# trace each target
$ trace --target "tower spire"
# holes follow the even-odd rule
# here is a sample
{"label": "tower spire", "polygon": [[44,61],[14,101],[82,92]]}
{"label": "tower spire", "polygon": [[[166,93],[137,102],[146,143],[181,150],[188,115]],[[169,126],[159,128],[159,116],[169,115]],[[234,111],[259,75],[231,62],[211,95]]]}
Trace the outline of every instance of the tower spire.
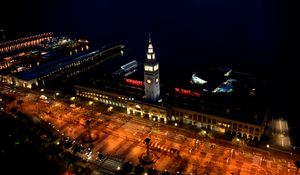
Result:
{"label": "tower spire", "polygon": [[152,41],[151,40],[151,36],[149,32],[149,39],[148,46],[147,59],[150,60],[155,60],[155,54],[153,48]]}
{"label": "tower spire", "polygon": [[149,35],[149,42],[148,42],[150,45],[151,41],[151,34],[149,32],[148,37]]}

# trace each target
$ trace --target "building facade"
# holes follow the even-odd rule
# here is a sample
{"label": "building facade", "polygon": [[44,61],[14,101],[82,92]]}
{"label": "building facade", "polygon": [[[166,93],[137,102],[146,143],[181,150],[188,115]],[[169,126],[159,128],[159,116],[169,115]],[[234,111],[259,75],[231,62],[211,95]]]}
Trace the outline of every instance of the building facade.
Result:
{"label": "building facade", "polygon": [[[127,115],[148,119],[152,121],[168,124],[188,125],[192,126],[195,128],[208,130],[223,133],[228,133],[232,134],[238,138],[240,138],[259,141],[264,131],[266,124],[266,119],[261,122],[256,123],[237,120],[227,117],[205,113],[195,109],[193,110],[189,108],[181,107],[175,105],[163,106],[157,105],[160,95],[159,65],[155,57],[155,53],[152,46],[151,38],[149,38],[147,57],[144,64],[144,88],[146,101],[132,99],[132,96],[113,92],[113,91],[102,90],[78,86],[75,87],[76,95],[82,97],[91,99],[105,104],[123,108]],[[201,96],[197,93],[192,96]]]}
{"label": "building facade", "polygon": [[144,64],[144,80],[145,94],[146,102],[153,103],[158,103],[158,101],[160,97],[160,87],[159,68],[159,64],[155,57],[155,54],[151,39],[150,35],[149,38],[148,48],[147,57]]}
{"label": "building facade", "polygon": [[75,86],[76,94],[78,96],[86,98],[109,105],[120,107],[126,110],[127,114],[135,117],[139,117],[159,122],[166,124],[171,123],[175,123],[189,125],[193,126],[200,129],[210,130],[221,133],[230,133],[235,135],[240,138],[255,140],[259,141],[262,134],[263,134],[266,124],[266,119],[262,123],[256,124],[235,120],[228,118],[210,114],[188,109],[175,106],[164,107],[157,105],[134,100],[130,97],[125,95],[85,87],[81,86]]}
{"label": "building facade", "polygon": [[197,128],[201,128],[210,130],[222,133],[229,133],[241,138],[259,141],[264,131],[266,124],[266,119],[261,122],[257,123],[246,122],[237,120],[230,119],[229,117],[224,117],[210,114],[197,111],[184,108],[178,107],[173,106],[173,107],[168,108],[168,114],[167,121],[177,122],[193,126]]}
{"label": "building facade", "polygon": [[128,115],[144,118],[167,124],[167,111],[166,107],[164,107],[157,105],[134,100],[132,97],[121,94],[109,92],[102,90],[85,87],[76,85],[75,88],[76,94],[77,96],[90,99],[96,102],[104,103],[104,104],[123,108],[125,112],[126,111]]}

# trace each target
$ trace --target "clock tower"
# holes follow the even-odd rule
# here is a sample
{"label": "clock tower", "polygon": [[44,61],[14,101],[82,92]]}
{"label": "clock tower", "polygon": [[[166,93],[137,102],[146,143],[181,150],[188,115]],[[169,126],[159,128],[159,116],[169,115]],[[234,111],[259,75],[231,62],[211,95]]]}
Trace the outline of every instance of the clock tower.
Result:
{"label": "clock tower", "polygon": [[146,101],[149,102],[153,103],[157,103],[160,97],[160,87],[159,68],[159,64],[155,57],[155,52],[154,52],[152,43],[151,38],[149,33],[149,39],[148,48],[147,57],[144,64],[144,79],[145,95]]}

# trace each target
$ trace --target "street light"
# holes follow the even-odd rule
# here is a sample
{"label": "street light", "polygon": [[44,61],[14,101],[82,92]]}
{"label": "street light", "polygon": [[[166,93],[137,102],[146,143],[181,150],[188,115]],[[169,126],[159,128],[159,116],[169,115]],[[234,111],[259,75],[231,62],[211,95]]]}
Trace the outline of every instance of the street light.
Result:
{"label": "street light", "polygon": [[175,123],[174,126],[177,126],[179,124]]}
{"label": "street light", "polygon": [[111,112],[113,110],[113,106],[109,106],[111,107],[108,107],[107,112]]}
{"label": "street light", "polygon": [[268,143],[266,146],[268,149],[270,147]]}
{"label": "street light", "polygon": [[54,99],[56,99],[56,96],[60,95],[57,91],[54,95]]}

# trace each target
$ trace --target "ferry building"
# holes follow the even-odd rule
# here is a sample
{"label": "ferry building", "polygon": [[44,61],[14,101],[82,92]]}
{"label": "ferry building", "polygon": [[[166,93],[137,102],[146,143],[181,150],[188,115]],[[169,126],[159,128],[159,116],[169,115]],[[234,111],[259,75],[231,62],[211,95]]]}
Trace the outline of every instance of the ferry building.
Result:
{"label": "ferry building", "polygon": [[[238,138],[259,141],[264,131],[266,124],[266,118],[264,113],[240,113],[228,108],[224,109],[215,107],[205,103],[201,98],[201,93],[191,90],[178,87],[174,87],[174,92],[168,94],[174,103],[164,104],[165,100],[161,93],[160,76],[159,72],[160,68],[159,63],[156,57],[154,46],[149,35],[148,47],[143,66],[143,80],[139,80],[133,79],[128,76],[121,78],[115,83],[110,84],[110,88],[93,88],[80,85],[75,86],[76,96],[87,98],[112,106],[118,107],[131,116],[144,118],[149,120],[166,124],[187,125],[196,128],[203,129],[226,134],[230,134]],[[125,66],[128,74],[136,69],[136,61],[133,61],[122,67],[118,74],[123,71]],[[195,105],[181,105],[186,103]]]}

